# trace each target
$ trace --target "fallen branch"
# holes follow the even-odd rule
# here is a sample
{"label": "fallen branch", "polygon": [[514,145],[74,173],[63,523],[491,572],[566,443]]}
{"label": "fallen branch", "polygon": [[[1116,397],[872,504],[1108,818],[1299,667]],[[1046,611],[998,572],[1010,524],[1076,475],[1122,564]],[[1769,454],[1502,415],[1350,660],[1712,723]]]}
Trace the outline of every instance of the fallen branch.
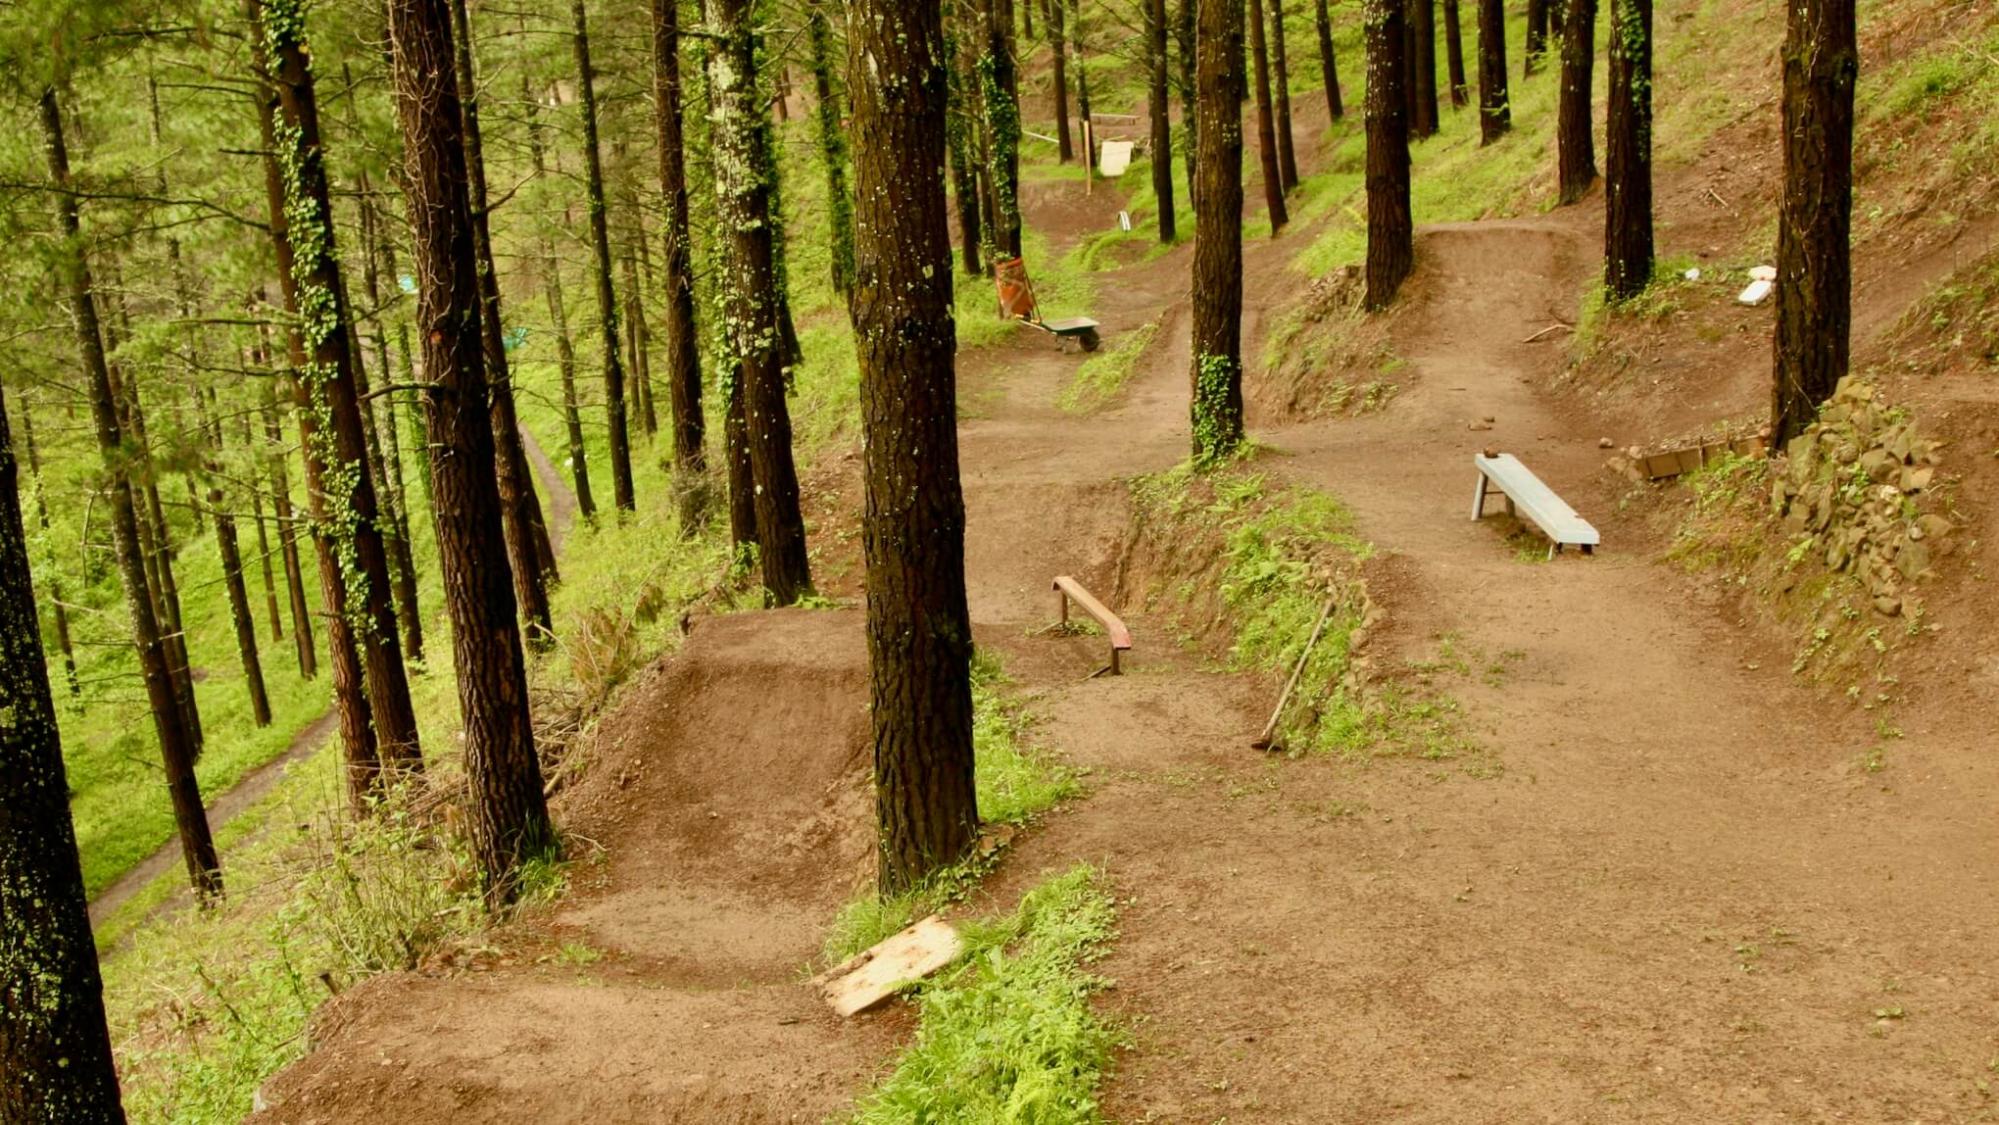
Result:
{"label": "fallen branch", "polygon": [[1526,344],[1535,343],[1555,332],[1565,330],[1573,332],[1573,327],[1565,323],[1557,322],[1539,331],[1520,342]]}
{"label": "fallen branch", "polygon": [[1269,720],[1262,732],[1251,744],[1253,749],[1262,750],[1278,749],[1274,742],[1274,735],[1282,714],[1301,676],[1311,652],[1315,646],[1337,602],[1337,597],[1328,600],[1324,607]]}

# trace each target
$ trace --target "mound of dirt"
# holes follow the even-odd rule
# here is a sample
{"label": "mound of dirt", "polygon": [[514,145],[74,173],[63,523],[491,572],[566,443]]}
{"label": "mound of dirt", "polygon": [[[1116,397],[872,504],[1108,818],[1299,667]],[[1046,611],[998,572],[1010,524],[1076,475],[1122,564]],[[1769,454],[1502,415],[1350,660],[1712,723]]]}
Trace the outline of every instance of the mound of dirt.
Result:
{"label": "mound of dirt", "polygon": [[800,980],[840,904],[866,879],[872,848],[866,805],[866,656],[858,613],[789,610],[703,619],[682,650],[637,687],[597,732],[594,768],[558,809],[576,855],[573,891],[554,916],[528,920],[436,970],[375,978],[329,1005],[315,1028],[316,1050],[266,1088],[260,1122],[333,1122],[365,1119],[392,1105],[400,1122],[672,1120],[749,1123],[820,1119],[850,1103],[905,1032],[898,1013],[838,1022]]}

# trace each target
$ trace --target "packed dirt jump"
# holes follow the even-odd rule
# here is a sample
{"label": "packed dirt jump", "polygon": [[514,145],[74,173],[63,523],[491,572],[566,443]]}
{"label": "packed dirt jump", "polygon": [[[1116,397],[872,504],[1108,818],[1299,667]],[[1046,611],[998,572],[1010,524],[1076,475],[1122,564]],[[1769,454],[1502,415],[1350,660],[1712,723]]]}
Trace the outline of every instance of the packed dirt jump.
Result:
{"label": "packed dirt jump", "polygon": [[[960,356],[970,601],[980,645],[997,652],[1038,717],[1033,740],[1086,773],[1088,794],[1025,832],[967,910],[1005,907],[1046,874],[1086,859],[1115,884],[1120,921],[1101,1004],[1131,1036],[1103,1093],[1109,1118],[1132,1122],[1964,1120],[1993,1112],[1975,1080],[1999,1054],[1991,768],[1967,719],[1943,718],[1908,732],[1893,787],[1855,766],[1870,720],[1793,682],[1779,646],[1700,601],[1665,569],[1639,518],[1621,513],[1598,446],[1608,424],[1547,393],[1556,351],[1523,341],[1573,307],[1594,262],[1600,211],[1588,204],[1548,218],[1424,229],[1416,273],[1391,324],[1404,386],[1387,410],[1295,425],[1251,417],[1262,471],[1338,495],[1379,553],[1372,576],[1388,614],[1378,659],[1443,668],[1483,764],[1270,757],[1249,749],[1276,689],[1176,643],[1177,625],[1123,605],[1138,642],[1123,677],[1086,678],[1103,661],[1098,639],[1049,636],[1056,573],[1113,589],[1128,524],[1125,478],[1169,468],[1187,456],[1187,247],[1101,278],[1096,316],[1107,341],[1155,319],[1161,327],[1116,406],[1082,417],[1055,407],[1078,362],[1035,333]],[[589,779],[563,797],[564,823],[588,847],[563,906],[425,970],[369,981],[329,1006],[309,1057],[266,1087],[262,1121],[815,1121],[839,1114],[887,1068],[912,1029],[906,1008],[836,1021],[802,980],[840,903],[865,890],[871,873],[862,614],[845,609],[706,617],[602,727]],[[1488,445],[1515,453],[1605,532],[1597,557],[1528,562],[1493,521],[1471,522],[1472,453]],[[1115,220],[1117,201],[1064,183],[1028,193],[1029,218],[1060,247]],[[1261,354],[1260,319],[1297,286],[1281,240],[1248,247],[1249,357]]]}

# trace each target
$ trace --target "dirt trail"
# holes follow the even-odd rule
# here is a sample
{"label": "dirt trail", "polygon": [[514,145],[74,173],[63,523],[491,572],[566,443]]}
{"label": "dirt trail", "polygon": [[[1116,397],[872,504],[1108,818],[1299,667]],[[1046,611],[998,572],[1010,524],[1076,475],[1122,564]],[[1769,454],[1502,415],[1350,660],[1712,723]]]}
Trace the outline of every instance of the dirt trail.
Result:
{"label": "dirt trail", "polygon": [[[1991,1112],[1976,1084],[1999,1051],[1989,935],[1999,920],[1989,802],[1999,786],[1957,731],[1911,731],[1892,786],[1856,766],[1874,733],[1792,684],[1784,660],[1684,596],[1600,485],[1599,436],[1539,393],[1548,353],[1520,342],[1571,302],[1592,262],[1588,215],[1427,229],[1397,335],[1408,385],[1384,413],[1258,433],[1268,471],[1339,494],[1384,553],[1387,654],[1434,661],[1482,751],[1480,762],[1272,760],[1247,749],[1272,689],[1175,647],[1173,623],[1130,614],[1138,645],[1126,676],[1091,680],[1099,641],[1043,636],[1059,572],[1109,591],[1126,522],[1123,479],[1185,458],[1187,354],[1186,248],[1101,281],[1096,314],[1110,339],[1156,318],[1162,326],[1119,405],[1079,418],[1053,405],[1080,361],[1035,335],[961,357],[969,596],[978,636],[1034,698],[1038,738],[1090,772],[1091,796],[1027,833],[984,892],[999,907],[1051,870],[1088,859],[1118,886],[1121,938],[1103,967],[1135,1038],[1104,1095],[1113,1119],[1199,1122],[1964,1119]],[[860,616],[846,611],[714,618],[619,711],[565,822],[606,848],[602,872],[547,925],[504,934],[460,970],[371,981],[335,1006],[320,1049],[272,1085],[276,1120],[350,1120],[393,1106],[399,1120],[818,1120],[847,1104],[907,1034],[906,1012],[834,1024],[795,981],[838,902],[867,877]],[[1607,533],[1600,557],[1530,564],[1493,524],[1469,521],[1470,452],[1489,443],[1515,451]],[[1249,247],[1253,324],[1285,295],[1291,240]],[[1069,235],[1114,216],[1115,201],[1062,199]]]}
{"label": "dirt trail", "polygon": [[[212,828],[219,828],[249,808],[273,789],[290,766],[312,754],[336,730],[336,713],[330,708],[299,731],[282,753],[244,774],[231,788],[208,798],[207,813]],[[105,888],[88,904],[92,926],[99,926],[121,906],[166,871],[182,863],[179,841],[171,838]],[[552,547],[559,552],[578,511],[577,498],[528,430],[522,426],[520,433],[544,497]],[[187,902],[186,888],[177,888],[173,895],[161,902],[154,912]]]}

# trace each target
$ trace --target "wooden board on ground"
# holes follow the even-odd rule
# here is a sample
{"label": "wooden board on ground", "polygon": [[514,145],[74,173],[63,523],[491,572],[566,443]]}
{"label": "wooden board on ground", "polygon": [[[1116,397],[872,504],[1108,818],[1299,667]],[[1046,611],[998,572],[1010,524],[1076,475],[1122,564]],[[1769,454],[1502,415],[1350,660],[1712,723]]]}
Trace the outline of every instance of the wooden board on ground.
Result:
{"label": "wooden board on ground", "polygon": [[907,984],[928,977],[952,963],[963,950],[958,932],[938,915],[931,915],[813,978],[811,982],[837,1014],[845,1018],[880,1005]]}
{"label": "wooden board on ground", "polygon": [[1646,455],[1634,462],[1644,477],[1650,480],[1670,479],[1698,469],[1723,455],[1732,454],[1736,456],[1753,458],[1762,456],[1767,450],[1767,442],[1759,436],[1730,441],[1708,442],[1695,446]]}

